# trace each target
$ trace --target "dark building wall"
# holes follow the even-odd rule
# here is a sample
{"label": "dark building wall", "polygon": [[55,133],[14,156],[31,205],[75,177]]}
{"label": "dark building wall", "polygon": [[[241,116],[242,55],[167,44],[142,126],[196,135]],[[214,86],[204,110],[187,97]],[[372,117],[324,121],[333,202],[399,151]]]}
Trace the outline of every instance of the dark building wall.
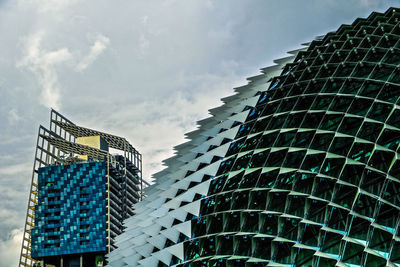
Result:
{"label": "dark building wall", "polygon": [[39,188],[38,204],[35,208],[35,227],[32,234],[32,257],[37,258],[60,255],[94,252],[98,251],[104,253],[106,250],[106,185],[105,168],[106,164],[102,162],[91,162],[57,166],[51,166],[40,168],[38,176]]}

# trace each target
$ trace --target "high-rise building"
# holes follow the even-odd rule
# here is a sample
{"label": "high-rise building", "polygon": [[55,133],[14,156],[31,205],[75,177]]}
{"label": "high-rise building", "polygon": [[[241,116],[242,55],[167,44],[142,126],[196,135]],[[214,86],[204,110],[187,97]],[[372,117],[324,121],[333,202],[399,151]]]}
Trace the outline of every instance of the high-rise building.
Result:
{"label": "high-rise building", "polygon": [[27,215],[20,260],[20,266],[92,267],[105,265],[104,255],[116,248],[114,240],[117,235],[121,234],[124,228],[123,221],[133,214],[132,205],[141,200],[143,184],[141,173],[142,160],[141,155],[125,138],[78,126],[57,112],[52,110],[49,130],[40,125],[38,136]]}
{"label": "high-rise building", "polygon": [[400,9],[391,8],[384,13],[373,13],[366,19],[358,18],[350,25],[343,25],[336,31],[317,38],[304,48],[291,52],[291,56],[275,61],[277,65],[263,69],[261,75],[249,78],[248,85],[234,89],[238,94],[223,99],[223,106],[210,110],[212,117],[199,122],[199,129],[186,135],[192,140],[177,147],[176,155],[165,161],[167,168],[155,175],[155,184],[148,188],[147,198],[135,205],[135,215],[126,220],[127,230],[116,239],[118,248],[107,255],[111,267],[134,266],[336,266],[400,266],[400,159],[399,155],[400,131]]}

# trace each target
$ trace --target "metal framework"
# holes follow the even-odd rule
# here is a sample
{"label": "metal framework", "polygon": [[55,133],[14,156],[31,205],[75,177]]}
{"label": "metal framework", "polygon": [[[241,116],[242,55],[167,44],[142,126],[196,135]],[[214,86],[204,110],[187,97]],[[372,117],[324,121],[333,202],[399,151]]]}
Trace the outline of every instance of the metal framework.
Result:
{"label": "metal framework", "polygon": [[[148,185],[142,178],[142,155],[124,138],[94,130],[78,126],[56,111],[52,109],[50,115],[50,126],[48,130],[40,124],[38,134],[36,148],[31,181],[31,185],[27,208],[27,212],[22,243],[20,257],[19,266],[33,266],[36,261],[31,256],[31,232],[35,224],[35,206],[38,201],[38,169],[50,165],[64,164],[67,155],[74,154],[87,155],[96,160],[107,162],[107,180],[108,238],[108,252],[116,247],[112,243],[110,234],[113,232],[113,236],[120,233],[116,230],[110,229],[111,210],[112,204],[110,206],[110,183],[112,187],[113,180],[116,175],[115,167],[117,162],[123,167],[122,171],[123,175],[122,179],[126,181],[124,193],[128,195],[129,205],[125,208],[127,215],[123,219],[134,214],[131,205],[142,199],[143,195],[143,182]],[[78,137],[91,136],[98,135],[105,139],[110,147],[118,150],[123,151],[123,156],[115,156],[105,151],[76,143]],[[140,191],[140,195],[137,195],[136,191]],[[132,179],[134,183],[128,184]]]}

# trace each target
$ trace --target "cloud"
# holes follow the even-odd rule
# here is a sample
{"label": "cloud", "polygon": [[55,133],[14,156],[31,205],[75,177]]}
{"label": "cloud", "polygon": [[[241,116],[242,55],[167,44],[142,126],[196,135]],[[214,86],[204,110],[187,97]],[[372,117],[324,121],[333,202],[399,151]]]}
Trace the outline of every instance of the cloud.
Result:
{"label": "cloud", "polygon": [[41,87],[41,91],[39,99],[40,103],[46,107],[51,108],[60,109],[61,100],[60,91],[61,91],[57,73],[56,66],[71,59],[71,54],[67,48],[62,48],[51,51],[47,51],[40,46],[45,32],[41,31],[26,38],[25,54],[23,58],[17,63],[17,67],[25,67],[33,73]]}
{"label": "cloud", "polygon": [[23,229],[13,229],[9,234],[7,239],[5,240],[0,240],[0,258],[1,260],[0,265],[5,267],[12,266],[17,266],[19,259],[20,248],[22,240],[23,234]]}
{"label": "cloud", "polygon": [[11,175],[21,173],[25,173],[29,172],[32,168],[31,164],[27,163],[17,163],[19,164],[10,165],[0,166],[0,175]]}
{"label": "cloud", "polygon": [[89,54],[82,59],[77,65],[75,69],[80,72],[81,71],[85,70],[89,65],[93,63],[100,54],[104,52],[104,51],[108,46],[110,42],[110,39],[100,34],[99,34],[96,39],[94,43],[90,48]]}
{"label": "cloud", "polygon": [[22,120],[22,118],[19,114],[16,108],[13,108],[9,110],[8,115],[8,120],[10,124],[13,124],[21,120]]}
{"label": "cloud", "polygon": [[[367,16],[371,11],[371,0],[299,1],[202,0],[186,1],[169,0],[161,3],[155,0],[139,1],[114,0],[112,5],[106,0],[23,0],[19,1],[4,1],[0,6],[0,33],[3,37],[0,47],[3,55],[0,59],[0,159],[0,211],[0,239],[6,240],[10,231],[23,226],[32,168],[32,164],[38,124],[48,125],[48,107],[62,108],[61,112],[77,124],[126,137],[144,156],[144,178],[149,179],[152,174],[162,169],[161,161],[173,154],[173,146],[184,142],[184,133],[196,128],[196,120],[207,117],[207,109],[220,105],[219,98],[233,93],[231,88],[245,83],[246,77],[258,74],[258,69],[272,64],[272,60],[286,55],[285,51],[298,48],[300,43],[310,41],[313,37],[335,29],[342,23],[351,23],[356,17]],[[378,0],[373,8],[382,11],[397,2]],[[19,251],[20,243],[15,243],[15,251]],[[14,246],[10,240],[8,246]]]}

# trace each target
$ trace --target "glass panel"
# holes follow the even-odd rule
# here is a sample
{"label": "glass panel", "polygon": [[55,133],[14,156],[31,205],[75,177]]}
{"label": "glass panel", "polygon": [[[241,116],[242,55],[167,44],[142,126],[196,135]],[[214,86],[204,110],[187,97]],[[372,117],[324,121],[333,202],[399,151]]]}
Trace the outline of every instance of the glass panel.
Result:
{"label": "glass panel", "polygon": [[305,173],[301,173],[297,172],[296,174],[297,178],[293,188],[294,191],[307,194],[311,194],[311,192],[313,185],[315,174]]}
{"label": "glass panel", "polygon": [[381,202],[380,208],[378,213],[377,214],[376,219],[376,223],[377,223],[386,227],[390,228],[390,229],[393,233],[396,226],[396,225],[399,213],[399,210],[390,205]]}
{"label": "glass panel", "polygon": [[360,165],[346,164],[342,172],[340,179],[344,181],[355,185],[358,186],[360,182],[365,166],[364,165]]}
{"label": "glass panel", "polygon": [[362,163],[366,164],[371,154],[374,147],[374,144],[363,143],[355,142],[350,152],[348,157],[356,161],[362,162]]}
{"label": "glass panel", "polygon": [[255,136],[251,138],[247,139],[241,150],[241,152],[242,152],[255,149],[261,137],[260,133],[259,135]]}
{"label": "glass panel", "polygon": [[320,169],[325,156],[325,153],[321,153],[317,154],[307,155],[304,160],[302,165],[301,169],[306,170],[317,173]]}
{"label": "glass panel", "polygon": [[369,169],[365,169],[364,171],[363,180],[361,184],[361,188],[366,191],[375,195],[379,196],[382,188],[384,184],[386,177],[386,175],[380,173]]}
{"label": "glass panel", "polygon": [[[217,195],[216,200],[215,212],[226,211],[230,209],[231,205],[232,193],[227,193],[225,194]],[[220,224],[222,225],[221,221]]]}
{"label": "glass panel", "polygon": [[259,225],[259,213],[257,212],[242,212],[241,215],[241,232],[247,232],[258,233]]}
{"label": "glass panel", "polygon": [[302,217],[304,216],[305,199],[306,199],[305,197],[301,196],[289,196],[289,200],[287,213],[288,213],[295,216]]}
{"label": "glass panel", "polygon": [[363,246],[349,242],[347,242],[346,245],[343,257],[343,261],[350,264],[355,264],[360,265],[361,263],[362,255],[364,248]]}
{"label": "glass panel", "polygon": [[271,258],[271,247],[272,239],[274,238],[268,237],[255,237],[253,239],[255,243],[253,247],[253,257],[257,258],[266,259],[268,259],[267,260]]}
{"label": "glass panel", "polygon": [[329,149],[329,152],[344,156],[347,156],[353,142],[354,138],[346,137],[335,137]]}
{"label": "glass panel", "polygon": [[232,169],[233,171],[237,170],[241,170],[252,167],[251,166],[251,164],[248,164],[252,156],[252,153],[249,153],[237,159]]}
{"label": "glass panel", "polygon": [[215,236],[208,236],[210,237],[205,237],[200,239],[199,241],[200,245],[200,257],[208,256],[212,256],[215,255]]}
{"label": "glass panel", "polygon": [[290,190],[292,189],[293,181],[295,176],[295,172],[287,172],[289,173],[285,173],[279,174],[275,184],[275,188]]}
{"label": "glass panel", "polygon": [[323,166],[321,170],[321,174],[322,172],[323,174],[337,178],[339,178],[338,177],[343,166],[345,162],[345,158],[326,158]]}
{"label": "glass panel", "polygon": [[315,131],[306,131],[304,132],[297,132],[297,133],[292,144],[292,147],[304,148],[308,148],[315,133]]}
{"label": "glass panel", "polygon": [[251,256],[252,245],[251,244],[251,235],[242,235],[238,236],[234,236],[234,255],[247,256]]}
{"label": "glass panel", "polygon": [[396,85],[388,84],[384,86],[380,93],[377,97],[379,99],[387,102],[396,103],[400,94],[400,86]]}
{"label": "glass panel", "polygon": [[217,254],[220,255],[233,255],[233,236],[231,235],[225,235],[221,236],[216,236],[217,250]]}
{"label": "glass panel", "polygon": [[272,147],[275,142],[279,132],[277,131],[264,135],[261,137],[257,148],[268,148]]}
{"label": "glass panel", "polygon": [[295,169],[299,168],[304,157],[306,153],[306,150],[302,150],[302,151],[289,152],[286,156],[285,160],[283,164],[283,167],[291,168],[295,168]]}
{"label": "glass panel", "polygon": [[265,166],[272,167],[280,167],[282,164],[282,160],[286,155],[288,151],[288,149],[284,149],[275,152],[271,152],[268,157],[267,162],[266,160]]}
{"label": "glass panel", "polygon": [[400,109],[395,109],[389,118],[386,123],[393,126],[399,128],[400,130]]}
{"label": "glass panel", "polygon": [[284,212],[286,203],[286,199],[287,193],[279,192],[269,192],[268,195],[268,203],[267,210],[279,212]]}
{"label": "glass panel", "polygon": [[339,234],[329,232],[321,231],[324,233],[323,236],[323,240],[321,249],[322,251],[327,253],[334,254],[338,255],[339,254],[342,236]]}
{"label": "glass panel", "polygon": [[299,98],[294,108],[294,110],[309,110],[315,98],[315,96],[303,96]]}
{"label": "glass panel", "polygon": [[245,190],[243,191],[238,191],[233,193],[232,204],[231,210],[238,210],[247,209],[248,205],[249,190]]}
{"label": "glass panel", "polygon": [[360,127],[363,121],[363,119],[362,118],[352,117],[344,117],[342,122],[340,126],[338,131],[345,134],[352,135],[354,136],[356,134]]}
{"label": "glass panel", "polygon": [[363,240],[366,241],[368,236],[368,229],[371,223],[371,222],[367,220],[356,216],[352,216],[351,219],[352,219],[350,231],[349,229],[349,236],[355,239]]}
{"label": "glass panel", "polygon": [[334,97],[329,95],[319,95],[321,96],[317,96],[315,101],[310,109],[313,110],[327,110],[327,109],[332,102],[332,101]]}
{"label": "glass panel", "polygon": [[326,114],[323,119],[321,125],[319,126],[319,130],[320,129],[331,131],[336,131],[344,115],[342,114]]}
{"label": "glass panel", "polygon": [[349,213],[349,211],[341,208],[333,207],[328,207],[329,217],[328,218],[327,225],[331,228],[336,229],[341,231],[345,231],[346,229],[346,225],[347,217]]}
{"label": "glass panel", "polygon": [[261,168],[260,170],[254,171],[248,174],[243,177],[240,183],[240,188],[253,188],[255,187],[261,172]]}
{"label": "glass panel", "polygon": [[[243,171],[228,179],[226,179],[226,182],[223,191],[227,191],[239,188],[240,182],[244,174],[244,171]],[[228,175],[230,174],[225,174]]]}
{"label": "glass panel", "polygon": [[285,242],[273,242],[273,245],[275,245],[275,256],[276,262],[284,264],[289,264],[291,261],[291,248],[292,244]]}
{"label": "glass panel", "polygon": [[270,122],[272,117],[268,117],[261,120],[257,120],[252,129],[251,128],[251,133],[255,133],[262,132],[268,127],[269,122]]}
{"label": "glass panel", "polygon": [[366,81],[363,86],[359,94],[360,95],[368,97],[374,98],[377,96],[384,85],[383,83],[378,82]]}
{"label": "glass panel", "polygon": [[374,100],[362,98],[355,98],[350,108],[347,112],[353,114],[361,116],[365,116],[365,115],[370,108]]}
{"label": "glass panel", "polygon": [[308,200],[310,206],[308,212],[307,210],[306,218],[311,221],[313,221],[319,223],[324,223],[325,219],[325,212],[327,204],[327,203],[322,201],[316,200]]}
{"label": "glass panel", "polygon": [[321,134],[316,134],[311,145],[311,149],[326,151],[328,148],[334,136],[334,134],[332,133],[325,133]]}
{"label": "glass panel", "polygon": [[376,80],[387,81],[391,74],[393,73],[394,69],[394,68],[389,66],[383,67],[384,66],[380,67],[381,66],[377,65],[372,73],[370,78]]}
{"label": "glass panel", "polygon": [[373,218],[373,216],[375,208],[377,201],[377,199],[371,197],[363,194],[359,194],[358,198],[354,205],[353,210],[358,213],[367,217],[372,218]]}
{"label": "glass panel", "polygon": [[352,75],[354,77],[363,78],[367,78],[371,73],[374,68],[375,64],[361,63],[359,64],[358,64],[355,70]]}
{"label": "glass panel", "polygon": [[395,154],[394,152],[386,151],[375,150],[371,158],[368,163],[368,165],[375,168],[380,170],[384,172],[387,172],[390,165],[391,164]]}
{"label": "glass panel", "polygon": [[335,195],[333,199],[333,202],[345,208],[350,209],[352,206],[355,197],[357,193],[357,187],[353,187],[341,184],[336,184],[337,189]]}
{"label": "glass panel", "polygon": [[399,206],[400,204],[400,183],[397,182],[389,179],[387,179],[386,182],[385,187],[382,194],[382,198],[397,206]]}
{"label": "glass panel", "polygon": [[378,141],[378,145],[379,144],[393,150],[396,150],[400,141],[400,131],[398,130],[384,129]]}
{"label": "glass panel", "polygon": [[224,225],[223,226],[224,232],[239,232],[240,230],[240,212],[231,212],[229,213],[224,213],[223,216]]}
{"label": "glass panel", "polygon": [[336,182],[336,179],[327,178],[321,177],[317,177],[316,179],[316,183],[315,190],[313,193],[314,196],[328,200],[331,200],[331,198],[334,186]]}
{"label": "glass panel", "polygon": [[269,235],[277,236],[278,232],[278,221],[279,215],[277,214],[261,214],[262,225],[260,229],[260,233],[266,234]]}
{"label": "glass panel", "polygon": [[252,209],[263,210],[266,208],[266,204],[267,192],[269,191],[263,190],[256,190],[258,191],[254,191],[250,192],[250,203],[249,208]]}
{"label": "glass panel", "polygon": [[281,217],[280,220],[280,225],[282,226],[279,236],[290,240],[297,240],[298,228],[300,219],[294,218]]}
{"label": "glass panel", "polygon": [[237,139],[241,137],[245,136],[249,134],[255,122],[253,121],[242,125],[239,129],[238,134],[237,132],[236,139]]}
{"label": "glass panel", "polygon": [[322,226],[318,225],[309,224],[305,224],[304,227],[304,231],[301,241],[302,239],[302,243],[308,246],[316,247],[318,246],[318,242],[319,230],[320,230]]}
{"label": "glass panel", "polygon": [[383,124],[380,123],[364,122],[359,132],[358,133],[358,137],[372,142],[376,142],[377,139],[382,128],[383,128]]}
{"label": "glass panel", "polygon": [[280,129],[281,129],[287,117],[287,114],[285,114],[281,115],[272,117],[271,121],[268,126],[267,129],[267,130]]}
{"label": "glass panel", "polygon": [[394,235],[390,233],[380,229],[374,228],[373,233],[369,246],[373,249],[384,252],[385,254],[383,255],[387,256],[389,252],[391,241]]}
{"label": "glass panel", "polygon": [[389,115],[393,107],[392,105],[388,104],[375,102],[372,107],[372,108],[367,115],[369,118],[383,122],[385,122]]}
{"label": "glass panel", "polygon": [[284,127],[287,128],[299,128],[304,117],[306,113],[304,112],[301,112],[297,113],[289,114],[289,115]]}
{"label": "glass panel", "polygon": [[345,112],[349,107],[353,100],[353,97],[341,96],[336,96],[333,101],[328,110],[340,112]]}
{"label": "glass panel", "polygon": [[315,113],[307,113],[304,120],[303,121],[301,128],[310,128],[314,129],[317,128],[321,121],[324,115],[324,113],[322,112],[319,112]]}
{"label": "glass panel", "polygon": [[223,222],[222,213],[217,213],[219,214],[215,214],[206,216],[206,220],[207,234],[209,234],[218,233],[222,231]]}
{"label": "glass panel", "polygon": [[335,93],[339,91],[342,86],[344,82],[344,79],[329,79],[326,83],[323,90],[321,91],[324,93]]}
{"label": "glass panel", "polygon": [[279,172],[279,170],[273,170],[275,171],[266,172],[261,174],[257,184],[257,188],[273,188],[277,177]]}
{"label": "glass panel", "polygon": [[288,147],[292,141],[294,137],[295,136],[297,131],[291,131],[287,132],[282,132],[280,133],[274,146],[277,147]]}

